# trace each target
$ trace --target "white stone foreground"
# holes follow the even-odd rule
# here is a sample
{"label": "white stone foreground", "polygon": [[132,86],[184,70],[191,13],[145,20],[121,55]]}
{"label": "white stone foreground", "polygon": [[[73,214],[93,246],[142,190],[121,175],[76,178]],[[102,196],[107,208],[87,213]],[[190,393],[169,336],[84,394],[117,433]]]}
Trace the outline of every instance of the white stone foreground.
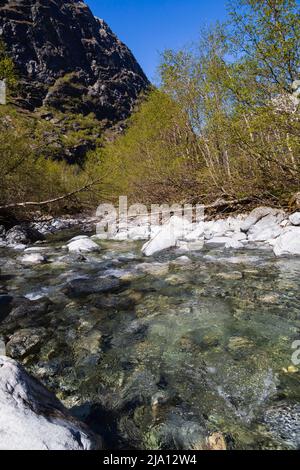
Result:
{"label": "white stone foreground", "polygon": [[16,361],[0,355],[0,450],[99,450],[103,448],[101,438],[93,434],[84,424],[73,418],[61,402],[40,383],[29,375]]}

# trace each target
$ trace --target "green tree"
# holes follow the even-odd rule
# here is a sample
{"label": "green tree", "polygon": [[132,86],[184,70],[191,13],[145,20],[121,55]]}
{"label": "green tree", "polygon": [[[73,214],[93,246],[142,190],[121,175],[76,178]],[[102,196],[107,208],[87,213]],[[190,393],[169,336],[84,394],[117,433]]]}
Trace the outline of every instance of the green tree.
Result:
{"label": "green tree", "polygon": [[300,63],[300,12],[299,3],[295,0],[235,0],[230,3],[230,11],[232,32],[230,35],[230,39],[238,58],[239,70],[245,70],[248,75],[255,80],[257,89],[266,96],[282,92],[292,93],[292,86],[294,81],[299,79]]}
{"label": "green tree", "polygon": [[0,38],[0,80],[2,80],[6,79],[9,90],[13,90],[16,86],[17,82],[17,75],[15,66],[12,59],[11,59],[7,53],[6,48],[4,43]]}

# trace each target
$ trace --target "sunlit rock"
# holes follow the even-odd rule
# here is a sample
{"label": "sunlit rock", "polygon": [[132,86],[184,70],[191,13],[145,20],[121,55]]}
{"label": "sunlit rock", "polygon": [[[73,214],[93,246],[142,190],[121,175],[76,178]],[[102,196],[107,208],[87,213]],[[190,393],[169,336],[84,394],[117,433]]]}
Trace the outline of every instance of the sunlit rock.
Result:
{"label": "sunlit rock", "polygon": [[28,375],[24,369],[13,360],[2,356],[0,360],[0,449],[5,450],[90,450],[103,448],[101,438],[96,436],[82,423],[73,418],[64,406],[42,385],[36,380]]}

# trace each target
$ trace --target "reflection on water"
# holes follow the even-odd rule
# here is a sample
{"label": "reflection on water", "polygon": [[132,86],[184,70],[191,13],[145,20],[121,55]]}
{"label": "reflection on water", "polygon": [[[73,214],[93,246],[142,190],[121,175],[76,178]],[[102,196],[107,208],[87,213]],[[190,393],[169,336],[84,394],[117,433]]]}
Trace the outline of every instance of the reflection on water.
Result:
{"label": "reflection on water", "polygon": [[47,244],[50,264],[27,268],[22,267],[15,253],[1,250],[0,290],[16,297],[27,296],[26,304],[21,303],[0,325],[0,333],[7,342],[13,336],[9,346],[12,355],[22,361],[31,372],[56,393],[63,402],[97,431],[103,434],[109,447],[122,448],[172,449],[201,448],[207,436],[215,432],[223,433],[228,448],[241,449],[296,448],[300,446],[300,372],[291,364],[292,342],[300,338],[300,259],[276,259],[266,250],[231,251],[212,250],[189,255],[190,261],[172,262],[181,255],[175,250],[147,259],[140,257],[140,243],[102,243],[103,249],[99,254],[85,257],[71,256],[62,250],[60,239]]}

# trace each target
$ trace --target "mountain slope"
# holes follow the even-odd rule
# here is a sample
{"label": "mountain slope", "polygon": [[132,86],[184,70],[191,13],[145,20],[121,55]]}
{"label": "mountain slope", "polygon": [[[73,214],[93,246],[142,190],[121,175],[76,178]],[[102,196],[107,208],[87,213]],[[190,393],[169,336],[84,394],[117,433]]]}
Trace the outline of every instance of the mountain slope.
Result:
{"label": "mountain slope", "polygon": [[65,112],[69,111],[82,114],[95,113],[98,119],[117,122],[129,116],[140,93],[149,87],[149,83],[141,68],[130,51],[112,32],[104,21],[94,17],[87,5],[81,0],[0,0],[0,35],[15,63],[20,77],[20,86],[16,100],[22,107],[31,110],[44,106],[50,106]]}

